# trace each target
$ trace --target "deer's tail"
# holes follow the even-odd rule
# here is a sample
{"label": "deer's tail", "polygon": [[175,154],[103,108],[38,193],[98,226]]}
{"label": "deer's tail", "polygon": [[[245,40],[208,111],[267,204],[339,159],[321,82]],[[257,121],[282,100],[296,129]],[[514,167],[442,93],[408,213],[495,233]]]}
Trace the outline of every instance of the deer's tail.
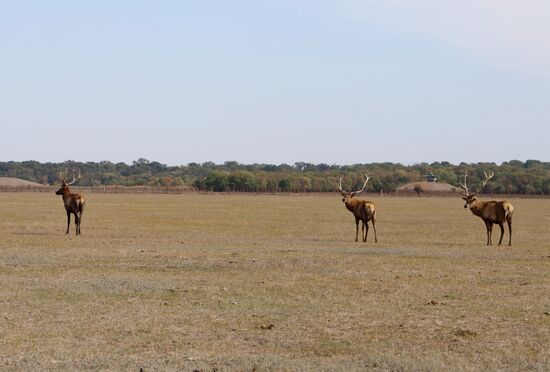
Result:
{"label": "deer's tail", "polygon": [[504,202],[505,216],[506,220],[510,220],[512,217],[514,210],[514,209],[513,205],[509,202],[505,201],[507,202]]}

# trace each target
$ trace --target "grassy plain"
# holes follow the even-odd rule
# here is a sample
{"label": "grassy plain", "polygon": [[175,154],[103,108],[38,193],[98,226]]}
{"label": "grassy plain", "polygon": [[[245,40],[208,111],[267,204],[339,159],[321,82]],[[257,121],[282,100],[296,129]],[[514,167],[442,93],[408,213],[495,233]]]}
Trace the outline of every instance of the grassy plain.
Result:
{"label": "grassy plain", "polygon": [[[485,246],[485,229],[482,221],[463,208],[461,198],[369,198],[377,204],[379,244],[373,244],[372,228],[367,243],[355,243],[353,217],[344,207],[338,195],[121,195],[89,194],[80,237],[65,235],[65,214],[61,199],[50,193],[0,193],[0,369],[5,370],[205,370],[505,370],[550,370],[550,200],[511,199],[515,207],[513,246]],[[498,241],[498,226],[492,241]]]}

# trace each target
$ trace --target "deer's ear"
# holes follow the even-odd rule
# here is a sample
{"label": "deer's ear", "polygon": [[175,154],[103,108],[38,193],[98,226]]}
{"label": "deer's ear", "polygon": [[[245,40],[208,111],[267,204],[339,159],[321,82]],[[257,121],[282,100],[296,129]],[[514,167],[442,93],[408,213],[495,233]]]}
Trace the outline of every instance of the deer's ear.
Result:
{"label": "deer's ear", "polygon": [[340,191],[340,194],[345,197],[349,195],[348,194],[342,191]]}

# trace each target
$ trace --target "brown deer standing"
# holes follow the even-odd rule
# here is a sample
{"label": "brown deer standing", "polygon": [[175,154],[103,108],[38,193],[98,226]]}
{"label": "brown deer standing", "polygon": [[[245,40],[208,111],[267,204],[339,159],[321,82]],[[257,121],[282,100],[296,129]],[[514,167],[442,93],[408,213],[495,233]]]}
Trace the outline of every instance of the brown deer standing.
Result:
{"label": "brown deer standing", "polygon": [[468,189],[467,184],[467,174],[464,175],[464,184],[459,182],[463,198],[466,202],[463,208],[469,208],[473,214],[483,219],[487,230],[487,245],[492,245],[491,237],[493,224],[499,224],[501,231],[500,239],[498,244],[501,245],[504,233],[504,228],[503,224],[507,222],[509,230],[509,241],[508,245],[511,246],[512,232],[512,217],[514,208],[510,202],[506,201],[479,201],[476,196],[485,186],[490,179],[495,175],[492,171],[490,175],[484,172],[485,177],[481,189],[472,194]]}
{"label": "brown deer standing", "polygon": [[74,184],[77,180],[81,178],[80,170],[77,178],[73,171],[73,179],[71,182],[67,183],[64,177],[61,176],[61,171],[60,174],[61,188],[55,192],[58,195],[62,195],[63,200],[67,215],[67,229],[66,234],[69,234],[70,218],[71,213],[75,214],[76,235],[80,235],[81,232],[80,227],[82,216],[83,211],[85,203],[85,198],[78,193],[71,193],[68,186]]}
{"label": "brown deer standing", "polygon": [[355,199],[354,197],[363,191],[368,183],[369,177],[367,176],[364,184],[361,190],[348,192],[342,189],[342,183],[343,175],[340,179],[338,188],[341,194],[344,198],[342,200],[348,210],[354,214],[356,225],[356,235],[355,240],[357,243],[358,239],[359,221],[362,221],[362,238],[363,242],[366,242],[369,228],[368,221],[371,221],[375,236],[375,242],[377,242],[377,237],[375,225],[375,205],[370,201]]}

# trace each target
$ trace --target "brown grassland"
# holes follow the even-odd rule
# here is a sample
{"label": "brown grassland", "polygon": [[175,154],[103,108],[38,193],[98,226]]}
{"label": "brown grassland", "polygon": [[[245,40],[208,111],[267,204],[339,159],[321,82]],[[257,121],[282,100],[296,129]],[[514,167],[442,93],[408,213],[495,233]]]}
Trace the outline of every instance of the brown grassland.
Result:
{"label": "brown grassland", "polygon": [[[241,195],[237,194],[131,195],[86,194],[87,202],[82,224],[82,236],[64,236],[66,218],[61,199],[50,193],[0,193],[0,369],[5,370],[202,370],[206,371],[243,370],[550,370],[550,200],[510,199],[515,206],[513,246],[485,246],[484,222],[464,209],[461,198],[371,198],[377,205],[378,245],[373,242],[372,228],[367,243],[354,243],[355,227],[352,214],[346,210],[339,195]],[[499,230],[497,225],[492,242],[498,242]]]}

